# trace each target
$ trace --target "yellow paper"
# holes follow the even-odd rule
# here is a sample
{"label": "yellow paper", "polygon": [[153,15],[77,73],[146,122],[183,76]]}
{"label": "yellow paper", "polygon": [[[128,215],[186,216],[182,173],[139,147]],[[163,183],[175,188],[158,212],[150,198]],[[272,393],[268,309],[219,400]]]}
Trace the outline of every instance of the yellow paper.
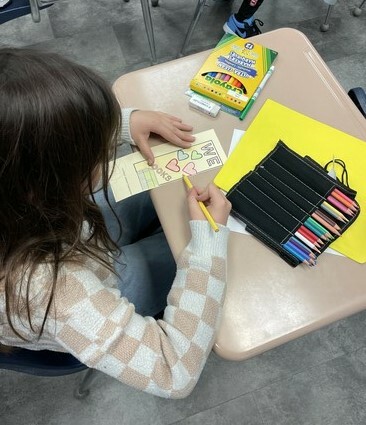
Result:
{"label": "yellow paper", "polygon": [[[358,192],[356,198],[362,210],[359,216],[346,232],[331,245],[333,249],[360,263],[366,262],[366,246],[365,242],[366,228],[366,143],[363,141],[299,113],[269,99],[265,103],[239,143],[227,160],[225,164],[215,178],[215,184],[227,192],[242,176],[255,168],[258,163],[274,148],[280,139],[290,148],[302,156],[309,156],[323,166],[334,157],[343,160],[347,166],[349,186]],[[336,167],[337,176],[341,177],[341,169]]]}
{"label": "yellow paper", "polygon": [[155,163],[150,167],[140,152],[136,152],[117,159],[113,173],[110,180],[111,186],[116,202],[138,193],[155,188],[181,178],[183,174],[188,176],[192,176],[206,170],[222,166],[226,159],[226,156],[214,130],[209,130],[195,135],[196,138],[192,145],[189,149],[182,149],[168,143],[159,145],[152,148],[155,158]]}

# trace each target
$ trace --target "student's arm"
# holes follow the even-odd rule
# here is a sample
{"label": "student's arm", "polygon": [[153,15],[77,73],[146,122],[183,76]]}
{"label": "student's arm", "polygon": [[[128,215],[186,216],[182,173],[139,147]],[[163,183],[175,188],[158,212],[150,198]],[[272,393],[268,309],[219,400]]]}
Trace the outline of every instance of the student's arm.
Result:
{"label": "student's arm", "polygon": [[118,290],[105,287],[101,282],[102,271],[96,274],[84,268],[69,272],[67,285],[56,296],[56,342],[62,347],[88,366],[99,370],[131,386],[158,396],[170,398],[183,398],[190,394],[197,382],[214,342],[224,298],[226,281],[226,257],[229,228],[220,225],[220,231],[215,233],[206,220],[190,221],[192,239],[178,260],[176,277],[169,294],[163,320],[156,321],[150,317],[143,317],[134,313],[134,307],[126,299],[121,298]]}

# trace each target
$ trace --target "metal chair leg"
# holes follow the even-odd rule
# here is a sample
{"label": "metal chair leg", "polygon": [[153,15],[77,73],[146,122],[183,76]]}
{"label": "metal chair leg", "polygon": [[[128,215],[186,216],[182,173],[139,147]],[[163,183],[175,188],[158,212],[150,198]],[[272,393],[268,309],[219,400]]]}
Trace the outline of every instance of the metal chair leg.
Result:
{"label": "metal chair leg", "polygon": [[89,395],[90,391],[90,387],[91,385],[94,381],[96,379],[97,375],[96,371],[92,369],[88,369],[83,378],[79,384],[75,389],[74,392],[74,397],[78,399],[83,399]]}
{"label": "metal chair leg", "polygon": [[357,17],[361,15],[362,11],[362,8],[364,4],[366,1],[366,0],[363,0],[359,6],[354,8],[352,14],[353,12],[353,15]]}
{"label": "metal chair leg", "polygon": [[206,3],[206,0],[198,0],[198,1],[194,14],[194,16],[191,22],[180,52],[179,51],[178,57],[180,57],[184,56],[184,54],[185,50],[191,39],[193,32],[200,17],[202,13],[204,7]]}
{"label": "metal chair leg", "polygon": [[142,9],[145,26],[147,34],[148,42],[149,44],[152,61],[153,64],[157,64],[156,51],[154,35],[154,32],[152,20],[149,0],[140,0]]}
{"label": "metal chair leg", "polygon": [[328,20],[331,14],[332,8],[333,10],[334,5],[329,5],[328,8],[324,23],[320,25],[320,31],[325,32],[329,30],[329,25]]}
{"label": "metal chair leg", "polygon": [[32,20],[36,23],[40,22],[41,19],[39,6],[37,0],[29,0],[30,7],[31,11]]}

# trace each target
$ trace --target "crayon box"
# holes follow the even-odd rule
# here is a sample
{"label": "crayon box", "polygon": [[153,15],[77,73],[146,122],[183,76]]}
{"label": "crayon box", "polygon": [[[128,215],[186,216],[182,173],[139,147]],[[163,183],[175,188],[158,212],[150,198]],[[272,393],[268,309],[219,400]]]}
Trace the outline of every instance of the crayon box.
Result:
{"label": "crayon box", "polygon": [[278,53],[273,50],[253,42],[249,39],[243,39],[234,35],[225,34],[210,54],[190,83],[190,88],[194,91],[237,110],[243,110],[275,59]]}

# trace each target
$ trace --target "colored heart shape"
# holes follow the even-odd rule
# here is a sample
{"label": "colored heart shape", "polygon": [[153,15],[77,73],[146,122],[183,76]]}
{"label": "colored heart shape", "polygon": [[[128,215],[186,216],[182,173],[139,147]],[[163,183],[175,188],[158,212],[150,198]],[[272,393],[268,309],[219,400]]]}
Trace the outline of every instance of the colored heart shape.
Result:
{"label": "colored heart shape", "polygon": [[197,170],[195,168],[195,164],[193,162],[189,162],[183,169],[182,171],[189,175],[193,175],[197,174]]}
{"label": "colored heart shape", "polygon": [[174,172],[179,172],[180,170],[180,166],[179,168],[177,159],[174,158],[169,161],[169,162],[166,166],[167,169]]}
{"label": "colored heart shape", "polygon": [[190,156],[182,150],[178,150],[177,153],[177,157],[179,161],[182,161],[188,158]]}
{"label": "colored heart shape", "polygon": [[193,150],[191,154],[191,158],[192,160],[196,160],[201,159],[203,155],[198,152],[199,151]]}

